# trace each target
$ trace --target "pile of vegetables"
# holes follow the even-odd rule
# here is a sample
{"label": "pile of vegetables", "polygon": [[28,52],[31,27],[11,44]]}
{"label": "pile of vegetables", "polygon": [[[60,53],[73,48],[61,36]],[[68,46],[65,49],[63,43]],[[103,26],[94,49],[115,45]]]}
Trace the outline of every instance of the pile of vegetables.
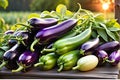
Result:
{"label": "pile of vegetables", "polygon": [[1,43],[0,48],[0,62],[1,60],[0,68],[1,70],[4,66],[5,67],[13,72],[17,72],[21,71],[25,72],[30,70],[38,66],[40,70],[49,70],[54,69],[56,66],[59,72],[63,70],[73,70],[88,71],[93,69],[98,66],[105,66],[105,63],[115,66],[119,63],[120,59],[120,42],[119,44],[120,36],[119,34],[120,30],[120,26],[115,19],[106,20],[101,14],[94,15],[93,13],[87,10],[81,8],[80,4],[79,3],[79,8],[77,12],[72,12],[68,10],[67,9],[65,5],[61,4],[57,6],[56,11],[50,11],[52,12],[44,11],[40,14],[40,17],[35,15],[29,16],[29,19],[25,22],[27,23],[18,23],[14,25],[19,28],[16,28],[16,30],[7,30],[6,32],[2,33],[1,32],[2,37],[0,40]]}

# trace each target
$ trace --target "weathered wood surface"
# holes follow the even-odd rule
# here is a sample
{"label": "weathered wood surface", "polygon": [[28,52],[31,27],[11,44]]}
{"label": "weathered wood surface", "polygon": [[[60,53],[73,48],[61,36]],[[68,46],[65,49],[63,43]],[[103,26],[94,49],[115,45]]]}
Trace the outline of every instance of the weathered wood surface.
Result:
{"label": "weathered wood surface", "polygon": [[16,73],[12,73],[9,69],[8,71],[5,67],[1,72],[0,70],[0,78],[3,79],[1,78],[8,79],[39,79],[43,78],[50,79],[118,79],[119,72],[118,67],[104,66],[106,67],[98,67],[93,70],[86,72],[74,71],[70,70],[72,71],[63,71],[59,73],[58,73],[56,69],[55,69],[48,71],[40,71],[39,68],[32,69],[31,71],[24,73],[20,72]]}
{"label": "weathered wood surface", "polygon": [[120,0],[115,0],[115,17],[118,21],[120,24]]}

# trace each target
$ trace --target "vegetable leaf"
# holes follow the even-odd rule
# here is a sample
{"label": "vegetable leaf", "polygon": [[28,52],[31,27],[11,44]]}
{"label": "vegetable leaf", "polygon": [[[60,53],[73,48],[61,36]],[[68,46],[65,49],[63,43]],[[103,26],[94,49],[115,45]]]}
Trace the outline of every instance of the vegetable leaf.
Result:
{"label": "vegetable leaf", "polygon": [[0,6],[4,8],[5,10],[7,8],[8,4],[8,0],[0,0]]}
{"label": "vegetable leaf", "polygon": [[98,22],[104,22],[105,20],[104,16],[102,14],[98,14],[94,16],[94,17],[97,23]]}
{"label": "vegetable leaf", "polygon": [[40,18],[40,14],[34,13],[32,13],[28,15],[28,19],[33,18]]}
{"label": "vegetable leaf", "polygon": [[108,37],[106,31],[102,29],[98,29],[97,32],[99,35],[100,36],[104,39],[102,40],[106,40],[104,41],[108,42]]}
{"label": "vegetable leaf", "polygon": [[120,28],[114,27],[109,27],[108,29],[111,31],[120,31]]}
{"label": "vegetable leaf", "polygon": [[105,28],[107,34],[114,40],[118,40],[114,33],[113,33],[109,30],[107,28],[105,24],[101,23],[100,24],[101,26]]}

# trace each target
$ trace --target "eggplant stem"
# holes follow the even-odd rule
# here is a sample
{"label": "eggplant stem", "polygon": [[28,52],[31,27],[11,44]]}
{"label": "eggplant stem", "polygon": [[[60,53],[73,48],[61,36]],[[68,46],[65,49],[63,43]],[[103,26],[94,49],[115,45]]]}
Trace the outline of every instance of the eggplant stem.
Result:
{"label": "eggplant stem", "polygon": [[7,61],[3,61],[1,65],[0,64],[0,69],[3,69],[1,68],[7,64]]}
{"label": "eggplant stem", "polygon": [[12,72],[18,72],[22,70],[23,69],[25,68],[23,66],[19,66],[19,68],[15,70],[12,70]]}
{"label": "eggplant stem", "polygon": [[55,48],[47,49],[44,48],[41,52],[41,53],[45,53],[48,52],[46,53],[50,52],[54,52],[55,50]]}
{"label": "eggplant stem", "polygon": [[34,67],[40,66],[44,64],[41,62],[39,63],[34,64]]}
{"label": "eggplant stem", "polygon": [[60,68],[57,70],[58,72],[62,71],[62,70],[64,66],[62,65],[64,64],[60,65]]}
{"label": "eggplant stem", "polygon": [[76,70],[80,67],[78,66],[76,66],[72,68],[72,70]]}
{"label": "eggplant stem", "polygon": [[115,62],[115,60],[109,61],[111,60],[107,60],[105,61],[111,63]]}
{"label": "eggplant stem", "polygon": [[33,53],[35,51],[34,46],[34,45],[38,43],[40,41],[37,39],[35,40],[33,40],[35,41],[31,44],[30,49]]}

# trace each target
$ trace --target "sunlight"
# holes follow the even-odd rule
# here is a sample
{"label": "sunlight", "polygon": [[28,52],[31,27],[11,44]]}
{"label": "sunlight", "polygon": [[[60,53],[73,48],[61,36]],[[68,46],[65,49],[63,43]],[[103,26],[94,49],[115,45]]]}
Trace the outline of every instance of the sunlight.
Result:
{"label": "sunlight", "polygon": [[102,4],[103,11],[104,10],[108,10],[109,8],[109,4],[107,3],[106,3]]}

